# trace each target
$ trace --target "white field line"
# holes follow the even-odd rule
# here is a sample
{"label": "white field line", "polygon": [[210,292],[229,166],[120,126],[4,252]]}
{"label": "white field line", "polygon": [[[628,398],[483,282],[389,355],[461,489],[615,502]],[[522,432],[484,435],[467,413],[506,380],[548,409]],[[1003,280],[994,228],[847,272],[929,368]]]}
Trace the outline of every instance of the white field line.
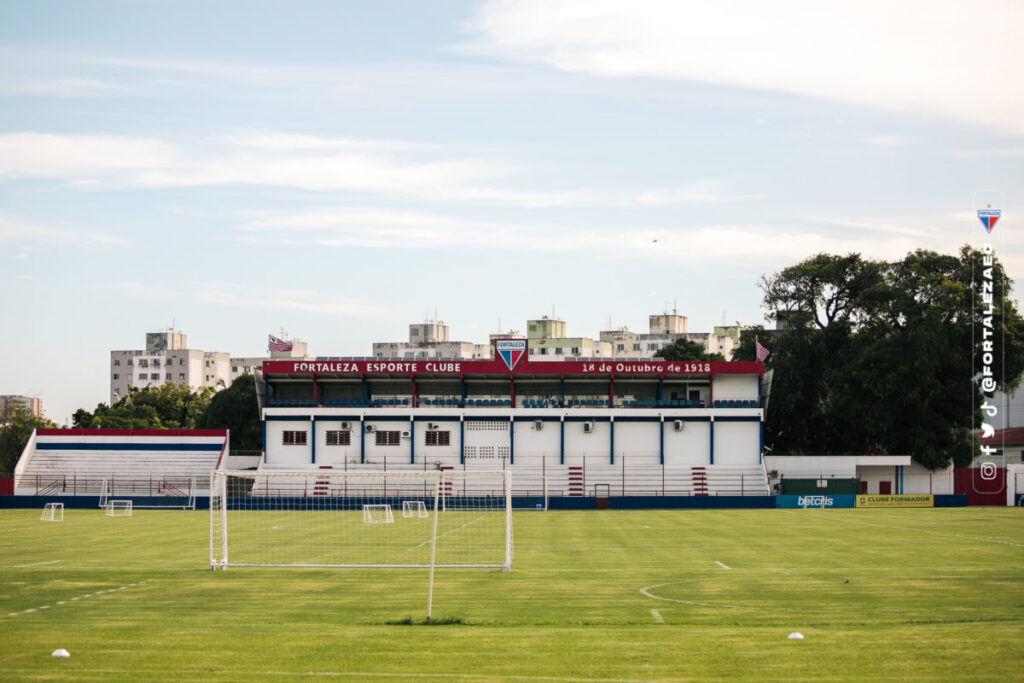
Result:
{"label": "white field line", "polygon": [[[205,678],[210,674],[237,677],[256,678],[270,676],[283,678],[288,677],[315,678],[386,678],[470,680],[474,681],[494,679],[524,681],[547,681],[569,683],[648,683],[650,679],[616,678],[592,678],[580,677],[519,675],[503,673],[499,675],[455,673],[364,672],[360,671],[289,671],[261,670],[247,671],[202,669],[196,670],[175,668],[175,673],[197,678]],[[130,670],[118,669],[89,669],[90,673],[109,675],[113,678],[121,678],[134,674],[166,674],[166,669],[140,669],[134,667]],[[38,669],[14,669],[5,666],[4,672],[15,674],[27,674],[38,673]]]}
{"label": "white field line", "polygon": [[660,611],[656,609],[651,609],[651,613],[653,618],[656,623],[663,624],[665,623],[664,619],[660,613]]}
{"label": "white field line", "polygon": [[728,566],[721,562],[716,560],[715,563],[716,564],[723,569],[727,570],[731,570],[731,567]]}
{"label": "white field line", "polygon": [[[460,530],[486,517],[483,515],[466,523],[437,536],[438,539]],[[411,551],[420,548],[425,545],[430,543],[431,539],[429,539],[409,549]]]}
{"label": "white field line", "polygon": [[[56,601],[55,606],[63,606],[69,601],[77,601],[95,596],[111,593],[143,585],[151,581],[150,579],[117,587],[72,597],[68,600]],[[51,609],[51,605],[45,605],[37,608],[26,609],[18,612],[7,613],[7,617],[14,617],[23,614],[30,614],[38,611]]]}
{"label": "white field line", "polygon": [[683,582],[668,582],[640,588],[639,592],[645,596],[656,600],[705,607],[744,610],[757,610],[767,612],[787,612],[821,614],[876,614],[880,612],[861,612],[850,610],[832,610],[771,607],[763,605],[736,605],[724,603],[716,603],[682,600],[660,596],[652,592],[655,589],[668,585],[678,584]]}
{"label": "white field line", "polygon": [[28,564],[18,565],[14,565],[9,568],[26,568],[54,564],[61,562],[61,560],[52,560],[54,561],[39,562]]}
{"label": "white field line", "polygon": [[[916,532],[940,537],[978,541],[1024,548],[1024,544],[1016,543],[995,539],[991,539],[982,537],[943,533],[919,528],[893,525],[878,524],[857,520],[853,520],[830,516],[826,519],[822,518],[812,518],[816,521],[822,521],[829,522],[833,521],[850,524],[880,528],[902,530]],[[781,510],[782,512],[791,513],[796,512],[792,510]]]}

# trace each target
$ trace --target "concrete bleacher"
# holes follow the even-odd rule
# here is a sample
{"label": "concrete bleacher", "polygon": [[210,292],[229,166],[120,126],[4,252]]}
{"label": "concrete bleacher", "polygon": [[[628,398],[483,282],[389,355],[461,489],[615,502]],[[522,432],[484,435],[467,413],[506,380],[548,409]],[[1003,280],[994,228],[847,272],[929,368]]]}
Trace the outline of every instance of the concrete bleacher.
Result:
{"label": "concrete bleacher", "polygon": [[225,430],[116,430],[40,429],[35,432],[24,450],[15,471],[15,495],[100,495],[104,492],[121,496],[187,496],[192,480],[197,493],[208,493],[210,472],[216,468],[227,449],[228,435]]}
{"label": "concrete bleacher", "polygon": [[[593,496],[598,495],[623,496],[770,496],[769,482],[763,465],[742,467],[718,465],[687,467],[676,467],[656,465],[632,465],[626,468],[614,465],[547,465],[543,466],[525,465],[511,465],[513,496],[541,496],[546,491],[549,497]],[[391,472],[413,472],[436,469],[430,464],[388,463],[385,470]],[[364,464],[348,463],[343,469],[355,472],[368,472],[382,469],[381,464]],[[315,472],[330,468],[310,466],[307,471]],[[495,468],[466,466],[470,470],[486,470]],[[271,471],[275,469],[264,464],[259,470]]]}

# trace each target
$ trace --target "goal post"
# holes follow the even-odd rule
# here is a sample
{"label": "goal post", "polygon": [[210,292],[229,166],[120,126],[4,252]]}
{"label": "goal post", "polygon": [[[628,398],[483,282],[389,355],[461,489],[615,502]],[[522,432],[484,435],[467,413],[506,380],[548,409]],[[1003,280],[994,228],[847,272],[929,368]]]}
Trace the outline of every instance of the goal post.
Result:
{"label": "goal post", "polygon": [[106,506],[106,516],[115,517],[132,517],[133,504],[132,500],[122,500],[112,499],[107,501]]}
{"label": "goal post", "polygon": [[39,521],[56,522],[63,522],[64,513],[64,507],[63,503],[48,502],[45,505]]}
{"label": "goal post", "polygon": [[[215,471],[211,474],[210,521],[210,564],[213,569],[248,566],[285,567],[472,567],[509,569],[512,559],[512,491],[510,471],[439,470],[421,471]],[[430,524],[419,520],[434,517]]]}

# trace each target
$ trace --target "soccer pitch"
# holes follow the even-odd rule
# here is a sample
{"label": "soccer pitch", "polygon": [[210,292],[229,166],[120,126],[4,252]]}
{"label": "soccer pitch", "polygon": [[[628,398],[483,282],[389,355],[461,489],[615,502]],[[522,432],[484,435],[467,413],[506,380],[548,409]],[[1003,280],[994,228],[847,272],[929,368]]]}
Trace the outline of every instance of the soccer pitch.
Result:
{"label": "soccer pitch", "polygon": [[[219,680],[274,679],[633,681],[699,679],[954,679],[1007,680],[1024,676],[1024,511],[1004,508],[877,510],[682,510],[514,512],[515,555],[511,572],[476,569],[438,569],[434,590],[434,619],[457,623],[422,625],[427,595],[427,569],[357,569],[209,568],[208,511],[136,510],[132,517],[109,518],[99,509],[67,509],[62,523],[39,522],[40,510],[0,510],[0,673],[3,680]],[[58,647],[70,651],[68,660],[49,656]],[[796,630],[805,640],[786,639]]]}

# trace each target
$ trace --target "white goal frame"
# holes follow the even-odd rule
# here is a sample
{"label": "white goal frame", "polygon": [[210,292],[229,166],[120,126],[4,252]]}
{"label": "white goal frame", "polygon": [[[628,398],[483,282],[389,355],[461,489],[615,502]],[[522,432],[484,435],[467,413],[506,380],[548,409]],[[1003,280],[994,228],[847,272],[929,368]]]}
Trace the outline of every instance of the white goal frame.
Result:
{"label": "white goal frame", "polygon": [[39,521],[54,522],[62,522],[64,515],[64,507],[63,503],[47,502],[44,507]]}
{"label": "white goal frame", "polygon": [[131,517],[133,508],[132,500],[128,499],[111,499],[106,502],[106,516],[111,517]]}
{"label": "white goal frame", "polygon": [[430,515],[423,500],[404,500],[402,503],[402,518],[428,518]]}
{"label": "white goal frame", "polygon": [[[210,567],[215,570],[231,567],[401,567],[442,568],[473,567],[509,570],[513,557],[511,471],[443,470],[392,471],[296,470],[212,471],[210,489]],[[400,517],[387,524],[364,522],[368,505],[386,505],[393,509],[410,500],[425,501],[427,516],[433,516],[433,524],[416,523],[418,518]]]}
{"label": "white goal frame", "polygon": [[363,522],[369,524],[394,524],[394,517],[390,504],[363,504]]}

